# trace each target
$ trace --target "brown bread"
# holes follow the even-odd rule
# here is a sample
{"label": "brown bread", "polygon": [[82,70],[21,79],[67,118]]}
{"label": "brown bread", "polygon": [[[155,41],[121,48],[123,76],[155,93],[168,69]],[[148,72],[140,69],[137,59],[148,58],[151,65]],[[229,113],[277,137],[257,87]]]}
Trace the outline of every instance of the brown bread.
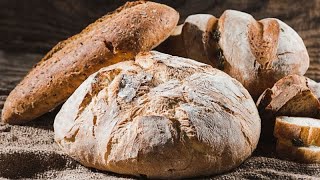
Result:
{"label": "brown bread", "polygon": [[[225,72],[242,83],[256,101],[265,89],[272,87],[275,82],[284,77],[291,74],[304,75],[309,66],[309,58],[307,50],[301,38],[293,29],[283,22],[277,19],[272,18],[268,18],[257,21],[249,14],[243,12],[232,10],[226,10],[219,19],[209,14],[202,14],[192,15],[188,17],[183,25],[181,35],[182,41],[179,39],[181,45],[177,46],[175,42],[176,38],[169,37],[165,43],[166,49],[159,47],[158,49],[163,52],[176,55],[181,55],[202,62],[209,64]],[[181,47],[185,47],[185,53],[181,53]],[[179,51],[174,51],[178,47]]]}
{"label": "brown bread", "polygon": [[[271,89],[268,88],[260,97],[257,102],[257,105],[262,122],[262,130],[261,139],[268,141],[273,139],[273,132],[276,116],[292,116],[303,117],[320,118],[320,103],[317,96],[317,90],[318,84],[307,78],[302,76],[294,75],[289,75],[277,81]],[[309,84],[312,83],[312,86]]]}
{"label": "brown bread", "polygon": [[302,117],[295,117],[281,116],[276,118],[276,121],[274,131],[274,135],[276,138],[283,139],[291,140],[294,143],[300,144],[302,146],[320,146],[320,120],[318,119]]}
{"label": "brown bread", "polygon": [[29,73],[16,87],[10,94],[6,100],[2,114],[2,121],[7,123],[16,124],[21,124],[31,120],[51,110],[66,100],[74,91],[87,77],[101,68],[121,61],[132,59],[138,52],[151,50],[169,36],[174,29],[178,21],[179,17],[178,13],[173,9],[167,6],[158,3],[137,1],[138,2],[129,2],[114,12],[99,19],[94,23],[90,25],[80,33],[56,45]]}
{"label": "brown bread", "polygon": [[210,175],[228,171],[236,167],[249,157],[256,147],[260,133],[260,118],[255,104],[247,90],[236,80],[224,73],[205,64],[188,59],[162,54],[155,51],[138,55],[134,61],[122,62],[102,69],[88,78],[74,93],[66,102],[56,117],[54,122],[55,140],[66,153],[86,166],[118,173],[153,178],[181,178]]}

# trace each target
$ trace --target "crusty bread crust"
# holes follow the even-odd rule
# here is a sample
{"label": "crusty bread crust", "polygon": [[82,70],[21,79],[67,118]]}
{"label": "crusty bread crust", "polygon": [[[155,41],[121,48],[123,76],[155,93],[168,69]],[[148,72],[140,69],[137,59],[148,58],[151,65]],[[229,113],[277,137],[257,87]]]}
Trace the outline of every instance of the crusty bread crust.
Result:
{"label": "crusty bread crust", "polygon": [[[225,72],[242,83],[252,96],[256,100],[266,88],[271,88],[276,81],[290,74],[304,75],[309,66],[309,58],[307,50],[300,36],[290,27],[278,19],[268,18],[257,21],[250,15],[243,12],[232,10],[226,10],[218,20],[214,16],[207,14],[198,14],[189,16],[183,25],[181,35],[179,36],[175,35],[168,38],[164,43],[165,48],[159,47],[158,49],[163,52],[190,58],[208,64]],[[182,53],[181,47],[185,47],[185,53]]]}
{"label": "crusty bread crust", "polygon": [[158,46],[154,49],[161,52],[165,52],[172,55],[182,57],[187,57],[186,50],[183,40],[182,32],[183,24],[181,24],[176,27],[172,33],[169,38],[168,38]]}
{"label": "crusty bread crust", "polygon": [[210,41],[212,37],[212,31],[217,25],[218,19],[211,15],[207,14],[195,14],[197,15],[192,15],[187,17],[182,28],[182,35],[184,42],[185,51],[188,58],[197,60],[200,62],[204,63],[215,66],[214,65],[215,60],[209,58],[212,58],[212,56],[209,56],[207,49],[210,48]]}
{"label": "crusty bread crust", "polygon": [[304,163],[320,163],[320,147],[313,146],[309,147],[303,147],[295,146],[288,140],[283,140],[283,139],[277,141],[276,150],[279,157],[285,159],[296,161]]}
{"label": "crusty bread crust", "polygon": [[[320,146],[320,120],[318,119],[299,117],[291,117],[281,116],[276,118],[276,121],[274,131],[274,136],[277,138],[286,139],[294,141],[298,141],[304,146]],[[301,123],[295,123],[290,121],[290,119],[293,120],[297,121],[301,121]]]}
{"label": "crusty bread crust", "polygon": [[195,14],[187,17],[184,23],[176,27],[174,32],[170,35],[171,36],[167,39],[156,48],[158,51],[177,56],[190,58],[198,61],[204,63],[211,65],[214,67],[218,67],[220,65],[216,64],[219,60],[216,60],[218,51],[217,42],[215,38],[214,32],[217,26],[218,19],[213,16],[209,14]]}
{"label": "crusty bread crust", "polygon": [[318,99],[314,93],[314,88],[310,88],[307,82],[312,81],[305,77],[296,75],[289,75],[277,81],[271,89],[267,88],[257,101],[257,105],[262,122],[262,129],[261,140],[272,140],[275,121],[277,116],[291,116],[304,117],[319,118],[320,114],[320,103]]}
{"label": "crusty bread crust", "polygon": [[17,86],[10,94],[6,100],[2,114],[2,121],[7,123],[16,124],[20,124],[33,119],[49,111],[66,100],[74,91],[88,76],[101,68],[115,63],[133,58],[138,52],[151,50],[169,36],[177,24],[179,17],[178,13],[173,9],[167,6],[151,2],[145,2],[139,1],[128,3],[114,12],[99,19],[94,23],[90,25],[79,34],[72,37],[56,45],[29,73]]}
{"label": "crusty bread crust", "polygon": [[208,65],[191,60],[159,53],[155,52],[139,54],[134,61],[122,62],[102,69],[92,75],[85,81],[81,85],[65,103],[56,117],[54,122],[55,140],[66,153],[86,166],[118,173],[153,178],[181,178],[210,175],[225,172],[240,165],[255,150],[260,134],[260,118],[253,100],[245,88],[237,81],[226,74]]}

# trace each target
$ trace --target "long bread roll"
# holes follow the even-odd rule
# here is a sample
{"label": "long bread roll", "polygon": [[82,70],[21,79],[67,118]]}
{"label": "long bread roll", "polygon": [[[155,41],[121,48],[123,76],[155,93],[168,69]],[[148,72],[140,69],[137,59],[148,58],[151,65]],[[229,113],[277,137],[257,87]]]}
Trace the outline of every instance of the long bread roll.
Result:
{"label": "long bread roll", "polygon": [[167,38],[174,29],[178,21],[179,17],[178,13],[173,9],[167,6],[161,4],[150,2],[139,2],[129,2],[114,12],[99,19],[94,23],[90,25],[80,33],[58,44],[39,62],[10,94],[5,103],[2,115],[2,121],[13,124],[20,124],[33,119],[49,111],[66,100],[74,91],[87,77],[101,68],[125,60],[132,59],[139,51],[149,51]]}

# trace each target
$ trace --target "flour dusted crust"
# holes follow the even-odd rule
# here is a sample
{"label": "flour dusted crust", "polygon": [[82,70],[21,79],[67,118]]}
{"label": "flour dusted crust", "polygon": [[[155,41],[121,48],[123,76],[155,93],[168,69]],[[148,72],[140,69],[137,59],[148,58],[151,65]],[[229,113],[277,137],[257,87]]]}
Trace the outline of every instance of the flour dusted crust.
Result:
{"label": "flour dusted crust", "polygon": [[[243,12],[232,10],[226,10],[219,19],[209,14],[198,14],[189,16],[183,25],[182,29],[181,36],[171,36],[164,43],[167,48],[158,48],[163,52],[190,58],[213,66],[225,72],[242,83],[256,101],[265,89],[272,87],[275,82],[284,77],[291,74],[304,75],[309,66],[309,58],[307,50],[301,38],[293,29],[283,22],[274,18],[268,18],[260,20],[256,20],[249,14]],[[182,53],[181,47],[184,47],[186,53]],[[178,38],[175,37],[180,37],[179,42],[180,46],[177,46]]]}
{"label": "flour dusted crust", "polygon": [[254,103],[248,92],[240,83],[223,72],[201,63],[188,59],[167,55],[154,51],[149,53],[142,53],[136,57],[135,61],[122,62],[102,69],[89,77],[73,94],[66,102],[56,117],[54,124],[55,140],[64,151],[72,157],[86,166],[118,173],[155,178],[179,178],[222,173],[238,166],[251,155],[258,142],[260,131],[260,119]]}
{"label": "flour dusted crust", "polygon": [[291,28],[280,20],[272,18],[269,18],[257,21],[250,15],[242,12],[231,10],[226,10],[219,19],[218,29],[221,35],[219,42],[221,48],[225,59],[223,70],[228,74],[241,82],[248,90],[255,100],[257,99],[264,90],[271,87],[278,80],[290,74],[304,75],[309,66],[309,57],[305,46],[299,35]]}
{"label": "flour dusted crust", "polygon": [[191,15],[187,17],[184,23],[182,30],[182,35],[184,42],[184,46],[186,49],[186,54],[188,58],[197,60],[200,62],[205,63],[210,65],[214,65],[210,55],[212,49],[209,50],[211,44],[210,43],[211,29],[213,29],[216,25],[218,21],[218,19],[211,15],[207,14],[198,14],[194,15]]}
{"label": "flour dusted crust", "polygon": [[257,102],[257,105],[262,122],[262,130],[261,139],[266,140],[270,140],[273,136],[272,137],[276,116],[290,116],[303,117],[320,118],[320,104],[318,95],[319,93],[319,84],[310,79],[303,76],[295,75],[290,75],[281,79],[275,83],[273,87],[265,90],[259,98]]}
{"label": "flour dusted crust", "polygon": [[2,121],[7,123],[16,124],[21,124],[31,120],[51,110],[66,100],[74,91],[87,77],[101,68],[122,61],[132,59],[138,53],[142,51],[149,51],[167,38],[174,29],[177,24],[179,17],[178,13],[173,9],[165,5],[151,2],[138,1],[134,2],[129,2],[112,13],[102,17],[86,28],[80,33],[68,39],[57,44],[29,73],[17,86],[10,94],[6,100],[2,114]]}
{"label": "flour dusted crust", "polygon": [[281,116],[276,118],[275,128],[274,129],[274,133],[273,133],[276,138],[290,140],[296,142],[296,144],[300,144],[300,146],[320,146],[320,119],[311,118],[303,117],[293,117]]}

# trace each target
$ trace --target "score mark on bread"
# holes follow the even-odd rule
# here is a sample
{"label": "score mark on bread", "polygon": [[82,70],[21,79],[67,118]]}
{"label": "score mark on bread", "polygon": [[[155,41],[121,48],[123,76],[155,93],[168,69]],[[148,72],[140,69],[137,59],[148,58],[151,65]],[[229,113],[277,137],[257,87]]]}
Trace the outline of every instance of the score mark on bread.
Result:
{"label": "score mark on bread", "polygon": [[[56,117],[54,124],[55,140],[66,153],[86,166],[118,173],[138,176],[142,174],[151,178],[180,178],[210,175],[228,171],[242,163],[254,150],[258,142],[260,131],[260,117],[251,96],[240,83],[223,72],[201,63],[188,59],[168,55],[153,51],[153,52],[139,54],[134,61],[122,62],[102,69],[88,78],[74,93],[66,102]],[[114,75],[110,75],[114,70],[118,70]]]}

